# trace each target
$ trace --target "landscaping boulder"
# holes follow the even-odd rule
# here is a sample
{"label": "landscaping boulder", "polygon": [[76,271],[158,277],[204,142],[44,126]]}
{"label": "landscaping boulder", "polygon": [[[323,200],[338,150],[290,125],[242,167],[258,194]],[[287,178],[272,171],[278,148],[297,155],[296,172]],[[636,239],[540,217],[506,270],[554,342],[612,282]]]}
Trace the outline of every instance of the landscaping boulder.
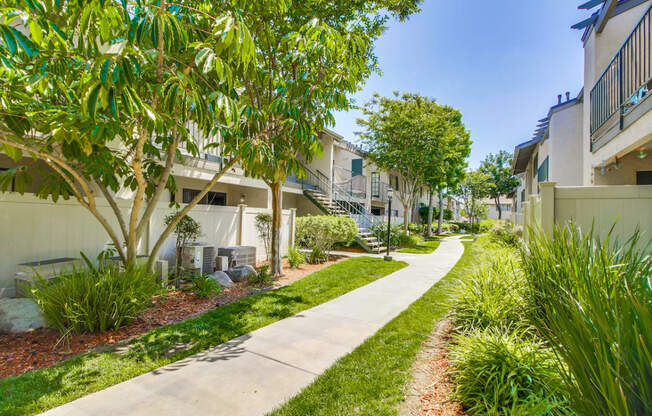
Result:
{"label": "landscaping boulder", "polygon": [[26,298],[18,298],[14,299],[8,298],[2,298],[0,301],[0,333],[9,333],[24,332],[33,329],[41,328],[45,326],[45,321],[41,314],[39,307],[32,301]]}
{"label": "landscaping boulder", "polygon": [[221,271],[217,271],[210,275],[210,279],[217,281],[220,285],[227,288],[233,286],[233,282],[225,272]]}
{"label": "landscaping boulder", "polygon": [[241,282],[247,280],[251,276],[257,275],[255,268],[249,265],[245,265],[243,266],[238,266],[228,270],[226,273],[230,277],[232,281],[237,282]]}

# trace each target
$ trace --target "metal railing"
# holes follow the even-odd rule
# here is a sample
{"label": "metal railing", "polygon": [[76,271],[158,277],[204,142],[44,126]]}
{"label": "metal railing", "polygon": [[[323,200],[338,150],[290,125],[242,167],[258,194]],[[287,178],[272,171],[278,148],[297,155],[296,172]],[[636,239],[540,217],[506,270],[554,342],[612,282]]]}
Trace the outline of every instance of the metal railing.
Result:
{"label": "metal railing", "polygon": [[622,129],[622,117],[626,112],[637,104],[652,90],[652,5],[647,11],[624,43],[590,92],[591,110],[590,122],[592,135],[613,118],[618,115]]}
{"label": "metal railing", "polygon": [[314,172],[308,168],[304,166],[305,175],[301,179],[302,189],[317,190],[329,196],[331,200],[337,204],[347,215],[354,219],[360,228],[370,228],[377,224],[379,220],[369,213],[356,195],[351,194],[348,190],[330,181],[325,174],[318,170]]}
{"label": "metal railing", "polygon": [[352,195],[363,200],[366,198],[366,191],[367,177],[364,175],[353,175],[353,171],[336,165],[333,165],[333,182],[343,189],[347,190]]}

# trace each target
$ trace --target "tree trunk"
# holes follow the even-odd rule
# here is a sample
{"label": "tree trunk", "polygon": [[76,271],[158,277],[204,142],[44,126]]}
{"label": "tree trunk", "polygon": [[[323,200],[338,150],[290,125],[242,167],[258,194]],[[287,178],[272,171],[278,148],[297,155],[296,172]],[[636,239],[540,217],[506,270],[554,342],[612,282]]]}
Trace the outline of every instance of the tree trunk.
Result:
{"label": "tree trunk", "polygon": [[272,232],[271,247],[270,270],[272,275],[276,278],[283,276],[281,249],[281,237],[282,215],[282,182],[273,182],[270,186],[272,194]]}
{"label": "tree trunk", "polygon": [[429,206],[428,210],[427,227],[426,236],[431,238],[432,234],[432,230],[433,210],[433,194],[432,189],[430,189],[429,194]]}
{"label": "tree trunk", "polygon": [[404,210],[403,229],[404,233],[408,235],[408,227],[410,211],[410,205],[404,203],[403,206]]}
{"label": "tree trunk", "polygon": [[501,220],[502,218],[502,210],[500,204],[500,198],[498,195],[495,199],[496,205],[498,212],[498,219]]}
{"label": "tree trunk", "polygon": [[443,198],[442,191],[440,190],[438,191],[439,203],[439,209],[438,222],[437,233],[439,236],[442,232],[443,211],[443,206],[444,206],[443,202]]}

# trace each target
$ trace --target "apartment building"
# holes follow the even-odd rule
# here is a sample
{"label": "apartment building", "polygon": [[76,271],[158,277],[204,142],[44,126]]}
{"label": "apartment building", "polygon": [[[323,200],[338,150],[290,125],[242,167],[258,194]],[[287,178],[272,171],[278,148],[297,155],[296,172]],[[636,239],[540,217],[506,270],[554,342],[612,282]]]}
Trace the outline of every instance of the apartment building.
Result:
{"label": "apartment building", "polygon": [[593,226],[604,235],[616,224],[615,233],[626,239],[635,229],[652,231],[652,188],[643,185],[652,185],[652,159],[648,157],[652,144],[652,32],[652,0],[591,0],[578,7],[590,11],[590,16],[572,27],[583,31],[582,39],[584,51],[583,88],[577,96],[559,96],[557,104],[539,121],[532,139],[515,147],[512,173],[521,176],[521,184],[515,193],[513,218],[516,222],[528,224],[538,223],[549,230],[555,222],[573,220],[588,229]]}
{"label": "apartment building", "polygon": [[[387,221],[389,187],[399,185],[398,175],[380,170],[369,161],[364,151],[329,129],[319,134],[323,148],[323,155],[305,164],[306,175],[289,177],[283,187],[283,206],[282,251],[294,244],[294,221],[298,216],[331,214],[352,216],[356,220],[361,232],[360,242],[373,252],[382,249],[383,245],[367,234],[369,228],[378,223]],[[27,188],[24,196],[12,191],[0,195],[0,234],[4,243],[0,255],[0,296],[12,296],[14,292],[14,275],[19,264],[57,259],[78,258],[81,251],[92,258],[108,246],[109,240],[104,230],[90,214],[74,200],[54,202],[37,198],[34,194],[41,180],[37,177]],[[204,235],[198,240],[217,247],[244,245],[257,247],[257,258],[262,261],[265,257],[264,244],[255,232],[255,218],[259,213],[271,211],[271,192],[264,181],[246,176],[241,168],[236,165],[222,178],[189,214],[201,224]],[[200,157],[193,157],[183,148],[184,162],[175,165],[172,172],[177,186],[176,191],[164,193],[140,245],[140,252],[147,253],[164,228],[164,217],[175,211],[168,205],[171,201],[182,205],[191,201],[222,166],[222,160],[215,149],[203,145],[215,138],[202,138],[198,144]],[[123,188],[116,196],[121,209],[128,210],[133,200],[133,192]],[[174,237],[170,237],[161,251],[160,257],[171,262],[175,261]],[[392,207],[392,223],[403,223],[405,216],[402,205],[395,198]],[[17,165],[4,154],[0,154],[0,171]],[[101,209],[111,218],[109,205],[102,198],[98,198]],[[418,202],[427,204],[427,193],[423,191]],[[46,165],[35,162],[42,169],[48,170]],[[194,137],[202,137],[195,130]]]}

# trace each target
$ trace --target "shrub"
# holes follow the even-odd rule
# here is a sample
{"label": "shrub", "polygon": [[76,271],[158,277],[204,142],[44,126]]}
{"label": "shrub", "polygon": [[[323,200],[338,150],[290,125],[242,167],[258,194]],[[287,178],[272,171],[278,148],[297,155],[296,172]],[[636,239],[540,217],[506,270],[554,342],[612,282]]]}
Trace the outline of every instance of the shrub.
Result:
{"label": "shrub", "polygon": [[125,271],[120,271],[116,268],[108,267],[98,270],[91,268],[80,268],[58,275],[53,281],[47,282],[40,275],[36,277],[37,285],[29,290],[30,296],[40,308],[47,323],[62,334],[89,332],[94,333],[119,328],[134,319],[151,304],[151,298],[159,289],[155,276],[143,268],[131,268]]}
{"label": "shrub", "polygon": [[266,254],[266,258],[269,259],[270,257],[272,234],[272,215],[265,213],[258,213],[255,218],[255,227],[259,238],[263,241]]}
{"label": "shrub", "polygon": [[196,292],[199,297],[204,298],[210,297],[217,294],[221,291],[221,287],[219,283],[211,278],[206,274],[200,274],[193,277],[192,281],[193,285],[193,291]]}
{"label": "shrub", "polygon": [[516,247],[519,245],[522,233],[522,230],[518,227],[515,226],[510,223],[498,223],[493,225],[489,231],[489,233],[493,241],[504,244],[511,247]]}
{"label": "shrub", "polygon": [[269,265],[263,265],[256,268],[256,274],[252,275],[248,278],[248,282],[251,284],[267,286],[273,284],[273,277],[270,272]]}
{"label": "shrub", "polygon": [[425,230],[427,226],[426,224],[408,223],[408,230],[410,234],[416,234],[420,235],[424,234]]}
{"label": "shrub", "polygon": [[482,233],[488,232],[496,225],[501,225],[505,222],[501,220],[489,219],[483,219],[479,224],[479,231]]}
{"label": "shrub", "polygon": [[358,230],[356,222],[351,218],[347,217],[329,216],[306,216],[297,218],[296,229],[296,238],[299,245],[313,250],[318,256],[311,256],[310,260],[321,258],[320,262],[327,258],[330,251],[336,243],[349,244],[358,234]]}
{"label": "shrub", "polygon": [[304,253],[298,250],[294,247],[289,248],[288,257],[288,261],[291,268],[293,269],[297,268],[306,261],[306,257]]}
{"label": "shrub", "polygon": [[450,224],[454,224],[458,227],[458,231],[460,232],[464,231],[469,233],[474,232],[472,233],[477,233],[480,231],[480,227],[478,223],[474,223],[473,228],[472,230],[470,222],[453,222]]}
{"label": "shrub", "polygon": [[607,239],[602,243],[593,231],[584,234],[571,223],[564,227],[557,226],[550,237],[546,233],[532,232],[529,244],[521,250],[523,266],[528,283],[530,301],[533,306],[532,321],[566,365],[562,369],[570,386],[570,399],[574,410],[581,415],[652,415],[652,328],[652,289],[650,283],[652,272],[652,259],[637,249],[639,234],[623,244]]}
{"label": "shrub", "polygon": [[442,223],[442,232],[446,232],[457,233],[459,230],[459,228],[457,224],[453,223]]}
{"label": "shrub", "polygon": [[[378,240],[382,242],[384,246],[387,242],[388,235],[387,232],[387,223],[379,223],[371,228],[371,231]],[[390,232],[390,242],[391,248],[396,248],[400,246],[400,239],[403,232],[403,227],[400,225],[392,225]]]}
{"label": "shrub", "polygon": [[456,385],[456,396],[468,409],[468,414],[489,415],[512,415],[517,416],[532,415],[571,415],[563,394],[563,380],[560,375],[553,352],[523,332],[502,331],[496,328],[472,331],[466,335],[458,336],[451,348],[450,353]]}
{"label": "shrub", "polygon": [[402,247],[413,247],[423,243],[424,239],[421,235],[410,235],[403,233],[402,232],[399,236],[399,245]]}
{"label": "shrub", "polygon": [[508,327],[515,328],[527,327],[527,321],[524,316],[525,301],[523,292],[524,280],[523,276],[519,269],[518,259],[514,251],[504,248],[490,247],[492,257],[488,264],[484,264],[474,271],[469,279],[460,280],[457,285],[458,297],[452,309],[454,322],[456,326],[465,330],[480,329],[491,327],[504,328]]}
{"label": "shrub", "polygon": [[[181,273],[181,263],[183,251],[183,247],[187,244],[194,241],[202,235],[201,230],[201,225],[191,217],[186,214],[175,227],[174,232],[176,239],[175,246],[176,250],[176,262],[175,275],[177,278],[177,283]],[[164,223],[166,226],[172,223],[179,215],[181,211],[177,211],[164,217]]]}

